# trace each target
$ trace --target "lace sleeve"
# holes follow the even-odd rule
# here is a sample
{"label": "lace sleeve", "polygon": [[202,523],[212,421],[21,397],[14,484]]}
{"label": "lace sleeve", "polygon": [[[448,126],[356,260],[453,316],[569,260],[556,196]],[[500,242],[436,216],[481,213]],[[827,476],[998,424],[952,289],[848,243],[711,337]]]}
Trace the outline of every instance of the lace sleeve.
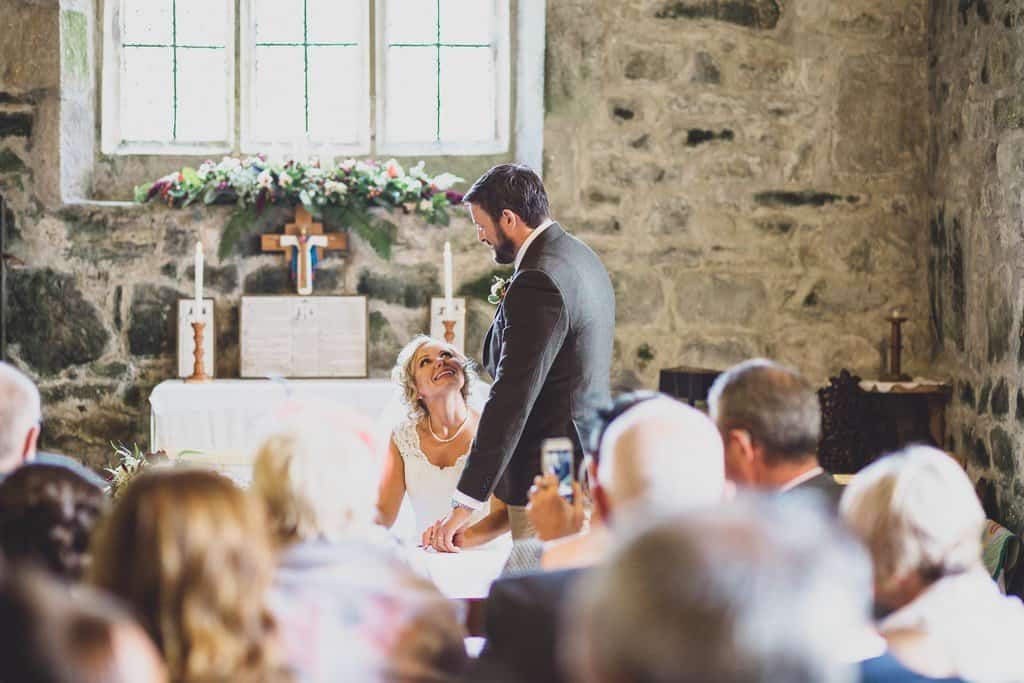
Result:
{"label": "lace sleeve", "polygon": [[416,457],[423,457],[419,443],[419,436],[414,422],[406,421],[397,426],[392,434],[396,445],[403,460]]}

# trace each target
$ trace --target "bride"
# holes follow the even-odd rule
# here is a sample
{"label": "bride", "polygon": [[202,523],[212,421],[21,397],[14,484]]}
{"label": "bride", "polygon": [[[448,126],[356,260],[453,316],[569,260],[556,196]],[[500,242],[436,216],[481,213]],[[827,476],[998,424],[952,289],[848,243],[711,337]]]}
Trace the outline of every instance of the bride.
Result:
{"label": "bride", "polygon": [[[469,407],[467,400],[476,377],[470,361],[445,342],[420,334],[403,348],[398,357],[391,376],[401,389],[403,402],[409,410],[408,418],[394,429],[391,435],[388,455],[378,497],[379,522],[389,528],[394,524],[404,495],[408,492],[416,520],[417,531],[425,547],[429,545],[428,535],[434,522],[448,514],[452,496],[464,468],[477,428],[479,413]],[[456,540],[458,546],[471,547],[483,544],[504,533],[509,527],[506,504],[493,496],[482,508],[474,513],[469,526]]]}

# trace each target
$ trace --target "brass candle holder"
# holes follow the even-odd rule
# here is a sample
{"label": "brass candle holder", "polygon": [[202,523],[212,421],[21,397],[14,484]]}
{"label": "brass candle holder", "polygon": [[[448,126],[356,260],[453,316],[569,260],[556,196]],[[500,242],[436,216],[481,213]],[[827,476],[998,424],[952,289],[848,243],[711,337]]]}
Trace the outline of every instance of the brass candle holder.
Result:
{"label": "brass candle holder", "polygon": [[206,374],[204,367],[204,350],[203,345],[205,322],[196,321],[191,323],[194,331],[194,365],[192,375],[183,379],[187,383],[201,383],[210,381],[211,377]]}

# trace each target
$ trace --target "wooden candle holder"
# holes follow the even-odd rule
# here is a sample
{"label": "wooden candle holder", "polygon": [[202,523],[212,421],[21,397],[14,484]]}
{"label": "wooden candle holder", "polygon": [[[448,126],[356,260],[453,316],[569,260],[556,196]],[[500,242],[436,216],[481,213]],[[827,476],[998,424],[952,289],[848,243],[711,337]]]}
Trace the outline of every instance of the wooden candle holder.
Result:
{"label": "wooden candle holder", "polygon": [[444,338],[447,343],[452,344],[455,342],[455,338],[454,327],[457,321],[451,320],[441,320],[445,330],[444,334]]}
{"label": "wooden candle holder", "polygon": [[204,354],[203,343],[205,322],[191,322],[194,332],[194,365],[192,375],[183,379],[187,383],[201,383],[210,381],[211,377],[205,373],[204,364]]}

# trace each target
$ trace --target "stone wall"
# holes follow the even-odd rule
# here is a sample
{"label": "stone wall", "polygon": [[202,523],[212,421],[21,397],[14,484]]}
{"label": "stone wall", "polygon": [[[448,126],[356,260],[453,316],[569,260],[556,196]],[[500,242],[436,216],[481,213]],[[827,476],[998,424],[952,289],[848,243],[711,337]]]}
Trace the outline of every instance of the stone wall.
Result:
{"label": "stone wall", "polygon": [[[752,355],[770,355],[796,365],[819,382],[842,367],[873,376],[885,364],[886,312],[895,305],[909,311],[908,365],[926,369],[932,349],[925,292],[927,89],[925,0],[866,0],[855,5],[818,0],[547,0],[545,176],[556,218],[596,248],[607,263],[617,289],[616,384],[656,386],[658,368],[682,364],[723,366]],[[149,390],[174,372],[173,302],[191,293],[190,246],[197,236],[212,246],[226,215],[223,209],[172,210],[94,202],[69,206],[60,201],[60,20],[55,0],[4,0],[0,47],[0,192],[10,207],[10,251],[23,265],[9,271],[9,351],[41,383],[46,401],[45,445],[101,463],[110,440],[143,441],[147,432]],[[348,259],[330,258],[319,275],[320,292],[364,292],[370,296],[373,375],[384,375],[402,342],[427,324],[426,298],[438,290],[441,238],[437,230],[401,218],[393,259],[384,263],[357,237]],[[208,259],[207,283],[217,298],[217,375],[237,375],[237,299],[243,293],[285,292],[288,288],[280,258],[255,254],[254,237],[225,262]],[[494,267],[464,218],[452,226],[459,292],[471,297],[469,349],[478,349],[492,310],[483,300]],[[85,186],[105,186],[111,165],[105,161]],[[124,171],[145,166],[126,162],[114,175],[125,184]]]}
{"label": "stone wall", "polygon": [[1024,61],[1024,2],[997,0],[933,0],[930,31],[930,79],[929,96],[932,124],[929,154],[929,186],[933,198],[928,254],[929,293],[933,319],[932,342],[956,377],[956,388],[949,414],[949,445],[968,457],[971,474],[993,482],[995,495],[987,501],[990,513],[1019,532],[1024,526],[1024,482],[1020,473],[1020,445],[1024,436],[1024,394],[1022,390],[1024,282],[1024,241],[1022,193],[1024,189],[1024,91],[1019,78]]}

